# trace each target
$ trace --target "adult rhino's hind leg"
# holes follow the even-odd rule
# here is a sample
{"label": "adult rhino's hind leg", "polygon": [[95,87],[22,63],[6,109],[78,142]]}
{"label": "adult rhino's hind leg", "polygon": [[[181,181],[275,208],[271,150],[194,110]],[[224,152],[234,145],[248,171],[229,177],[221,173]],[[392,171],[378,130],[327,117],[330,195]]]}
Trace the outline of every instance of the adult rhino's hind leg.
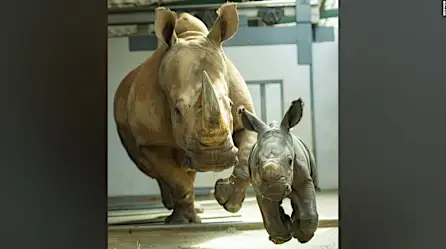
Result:
{"label": "adult rhino's hind leg", "polygon": [[193,180],[184,168],[180,167],[175,160],[171,149],[163,147],[151,147],[147,148],[141,148],[141,151],[148,164],[156,171],[158,178],[162,179],[162,185],[164,182],[170,191],[173,202],[173,211],[171,215],[165,219],[165,223],[170,224],[200,223],[200,220],[194,207],[194,184]]}
{"label": "adult rhino's hind leg", "polygon": [[239,160],[238,164],[234,166],[233,172],[229,178],[224,179],[220,179],[216,182],[214,195],[218,203],[224,207],[228,211],[234,213],[239,211],[245,198],[247,189],[249,187],[250,181],[248,166],[248,160],[252,147],[256,141],[256,134],[246,130],[242,130],[234,133],[234,141],[239,150],[238,154]]}

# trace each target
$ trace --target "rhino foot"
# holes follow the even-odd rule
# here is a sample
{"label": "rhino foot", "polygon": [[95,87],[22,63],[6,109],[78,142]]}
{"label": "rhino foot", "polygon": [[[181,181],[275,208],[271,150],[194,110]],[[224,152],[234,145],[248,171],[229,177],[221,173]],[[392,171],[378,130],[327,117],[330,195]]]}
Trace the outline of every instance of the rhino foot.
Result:
{"label": "rhino foot", "polygon": [[[293,236],[289,231],[289,230],[291,226],[291,219],[285,214],[286,215],[281,215],[280,220],[281,218],[281,224],[283,224],[283,227],[278,227],[270,228],[270,230],[269,240],[275,244],[281,244],[285,243],[289,241],[293,238]],[[272,232],[270,231],[273,230],[277,229],[277,232]],[[282,229],[285,228],[285,230]]]}
{"label": "rhino foot", "polygon": [[[199,203],[196,202],[194,203],[195,207],[195,212],[198,213],[203,213],[204,211],[204,210]],[[163,201],[163,205],[169,210],[171,210],[174,208],[174,204],[172,200],[172,202],[167,202]]]}
{"label": "rhino foot", "polygon": [[[169,210],[175,209],[174,208],[174,202],[172,197],[170,193],[169,194],[169,195],[162,193],[162,202],[165,208]],[[199,203],[195,202],[194,201],[195,212],[198,213],[203,213],[204,211],[204,210]]]}
{"label": "rhino foot", "polygon": [[199,203],[195,202],[194,203],[194,208],[196,213],[203,213],[204,211],[204,210]]}
{"label": "rhino foot", "polygon": [[297,219],[292,222],[292,226],[291,230],[293,237],[297,239],[299,242],[303,244],[309,242],[313,237],[318,225],[318,221],[317,219],[315,220],[301,221]]}
{"label": "rhino foot", "polygon": [[269,240],[275,244],[283,244],[291,240],[292,238],[292,236],[290,235],[288,236],[269,236]]}
{"label": "rhino foot", "polygon": [[229,212],[234,213],[238,212],[241,208],[243,202],[245,198],[246,187],[241,186],[241,184],[236,182],[229,178],[224,179],[220,179],[216,182],[214,196],[218,203],[222,206]]}
{"label": "rhino foot", "polygon": [[172,210],[174,208],[174,204],[172,200],[167,201],[163,199],[162,202],[165,207],[169,210]]}
{"label": "rhino foot", "polygon": [[[270,230],[269,240],[275,244],[281,244],[285,243],[289,241],[293,238],[293,236],[290,232],[290,231],[292,224],[291,219],[284,211],[282,207],[279,207],[279,216],[280,220],[279,224],[281,224],[281,226],[277,227],[271,227]],[[276,230],[276,232],[272,232],[271,230]]]}
{"label": "rhino foot", "polygon": [[195,209],[194,212],[190,212],[179,210],[174,210],[172,214],[165,219],[165,224],[186,224],[197,223],[201,223],[201,221],[200,217],[196,214]]}

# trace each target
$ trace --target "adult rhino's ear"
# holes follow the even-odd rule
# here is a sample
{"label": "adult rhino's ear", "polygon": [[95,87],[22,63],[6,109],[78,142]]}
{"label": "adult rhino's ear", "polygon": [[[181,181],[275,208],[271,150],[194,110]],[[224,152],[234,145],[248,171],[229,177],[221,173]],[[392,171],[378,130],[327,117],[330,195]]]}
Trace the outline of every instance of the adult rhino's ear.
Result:
{"label": "adult rhino's ear", "polygon": [[281,123],[281,128],[286,131],[288,131],[293,127],[298,124],[302,117],[304,104],[301,98],[298,99],[293,101],[292,101],[291,105],[285,115]]}
{"label": "adult rhino's ear", "polygon": [[177,41],[177,36],[175,32],[175,28],[177,16],[176,13],[164,7],[158,7],[155,11],[156,18],[155,19],[155,33],[158,40],[158,47],[165,45],[170,46],[174,45]]}
{"label": "adult rhino's ear", "polygon": [[243,125],[246,130],[253,131],[258,133],[267,128],[267,125],[261,120],[256,116],[247,110],[246,109],[245,107],[241,106],[238,109],[238,113],[242,122]]}
{"label": "adult rhino's ear", "polygon": [[220,45],[223,41],[231,39],[236,33],[238,29],[239,23],[239,19],[237,9],[235,3],[229,3],[229,2],[222,5],[217,11],[218,16],[207,37],[216,44]]}

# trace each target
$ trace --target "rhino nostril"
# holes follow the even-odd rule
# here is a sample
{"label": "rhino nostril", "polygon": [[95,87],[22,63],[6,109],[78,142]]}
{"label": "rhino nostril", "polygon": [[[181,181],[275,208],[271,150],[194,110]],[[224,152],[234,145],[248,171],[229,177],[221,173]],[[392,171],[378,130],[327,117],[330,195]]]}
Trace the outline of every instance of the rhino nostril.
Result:
{"label": "rhino nostril", "polygon": [[280,179],[280,169],[278,165],[273,163],[269,163],[265,165],[262,170],[262,176],[263,180],[268,181],[275,181]]}
{"label": "rhino nostril", "polygon": [[289,194],[292,192],[292,189],[290,185],[287,185],[286,188],[286,192],[285,190],[287,196]]}
{"label": "rhino nostril", "polygon": [[186,156],[183,158],[182,165],[184,167],[192,167],[192,159],[190,157]]}

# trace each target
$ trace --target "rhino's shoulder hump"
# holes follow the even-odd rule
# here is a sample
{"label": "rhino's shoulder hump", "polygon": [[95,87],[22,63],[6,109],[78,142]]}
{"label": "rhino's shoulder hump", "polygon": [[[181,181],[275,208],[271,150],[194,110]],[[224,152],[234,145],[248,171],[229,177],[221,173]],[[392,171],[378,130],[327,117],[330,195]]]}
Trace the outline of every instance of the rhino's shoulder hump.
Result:
{"label": "rhino's shoulder hump", "polygon": [[127,118],[131,132],[134,136],[138,144],[143,145],[150,145],[162,143],[173,143],[170,125],[170,117],[169,106],[167,102],[165,94],[160,85],[158,76],[160,64],[163,56],[155,52],[139,69],[130,87],[127,103]]}
{"label": "rhino's shoulder hump", "polygon": [[181,14],[180,14],[177,20],[175,27],[175,31],[177,35],[181,35],[186,32],[191,31],[202,33],[203,35],[207,35],[209,32],[205,24],[199,19],[192,15],[188,13],[183,13]]}
{"label": "rhino's shoulder hump", "polygon": [[[239,106],[243,106],[249,111],[255,114],[254,104],[252,98],[251,94],[246,83],[238,70],[235,66],[230,60],[229,58],[226,58],[226,64],[228,72],[228,83],[229,95],[233,103],[232,113],[234,117],[238,117],[237,111]],[[243,129],[243,126],[239,118],[234,118],[234,130],[237,131]]]}

